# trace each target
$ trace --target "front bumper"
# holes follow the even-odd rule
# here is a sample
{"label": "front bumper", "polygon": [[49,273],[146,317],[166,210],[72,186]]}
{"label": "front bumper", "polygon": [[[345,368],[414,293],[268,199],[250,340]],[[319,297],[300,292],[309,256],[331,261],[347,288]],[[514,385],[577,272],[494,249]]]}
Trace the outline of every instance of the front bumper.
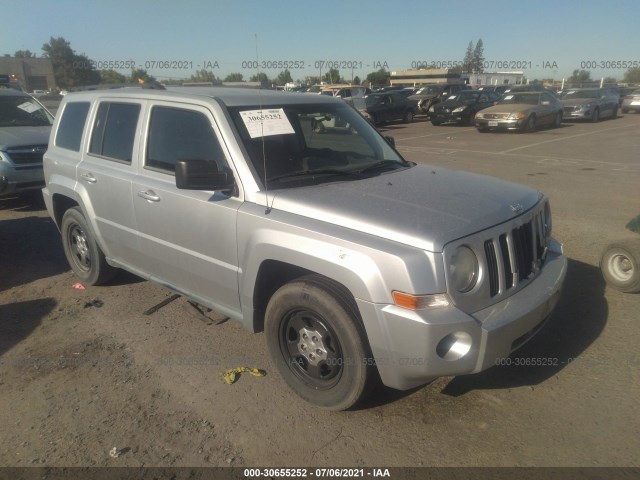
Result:
{"label": "front bumper", "polygon": [[526,119],[480,119],[476,117],[474,121],[475,126],[480,129],[495,130],[519,130],[523,128]]}
{"label": "front bumper", "polygon": [[431,121],[443,123],[469,123],[471,117],[469,113],[446,113],[432,112],[430,116]]}
{"label": "front bumper", "polygon": [[40,189],[45,185],[43,169],[42,165],[26,166],[16,166],[12,165],[7,162],[0,160],[0,195],[5,195],[29,190]]}
{"label": "front bumper", "polygon": [[453,306],[441,309],[412,311],[392,305],[380,305],[357,301],[364,319],[373,319],[373,314],[378,322],[371,327],[367,326],[367,332],[375,361],[384,384],[395,389],[404,390],[416,387],[442,376],[476,373],[491,367],[534,336],[548,318],[558,301],[567,270],[567,261],[557,243],[558,248],[549,251],[542,271],[528,286],[503,301],[470,315]]}
{"label": "front bumper", "polygon": [[594,112],[594,108],[588,108],[590,109],[577,110],[563,109],[563,120],[591,120]]}

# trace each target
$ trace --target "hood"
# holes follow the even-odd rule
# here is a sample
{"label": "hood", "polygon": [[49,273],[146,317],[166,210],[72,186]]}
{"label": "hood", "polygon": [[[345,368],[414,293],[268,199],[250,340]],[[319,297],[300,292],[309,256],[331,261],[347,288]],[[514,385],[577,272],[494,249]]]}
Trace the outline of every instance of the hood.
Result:
{"label": "hood", "polygon": [[0,127],[0,150],[6,150],[7,148],[34,145],[48,145],[49,137],[51,130],[51,126],[36,126],[32,127]]}
{"label": "hood", "polygon": [[596,102],[599,99],[593,98],[577,98],[573,99],[561,100],[563,106],[573,106],[584,105]]}
{"label": "hood", "polygon": [[[488,228],[517,216],[533,207],[543,196],[533,189],[493,178],[459,171],[453,171],[425,165],[419,165],[405,170],[392,172],[368,179],[319,185],[312,187],[278,190],[272,201],[272,208],[324,221],[433,252],[440,252],[446,243]],[[515,214],[518,205],[524,208]]]}
{"label": "hood", "polygon": [[537,105],[525,104],[501,104],[495,105],[480,110],[480,113],[511,113],[524,112],[533,109],[537,107]]}

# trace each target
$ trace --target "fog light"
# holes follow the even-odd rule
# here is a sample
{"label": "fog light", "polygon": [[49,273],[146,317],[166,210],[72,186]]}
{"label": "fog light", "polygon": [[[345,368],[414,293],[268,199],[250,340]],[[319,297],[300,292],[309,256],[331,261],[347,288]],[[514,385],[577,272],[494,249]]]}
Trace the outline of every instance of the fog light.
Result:
{"label": "fog light", "polygon": [[458,360],[465,356],[470,351],[472,344],[472,340],[470,335],[465,332],[454,332],[444,337],[438,344],[436,348],[436,352],[443,360],[452,361]]}

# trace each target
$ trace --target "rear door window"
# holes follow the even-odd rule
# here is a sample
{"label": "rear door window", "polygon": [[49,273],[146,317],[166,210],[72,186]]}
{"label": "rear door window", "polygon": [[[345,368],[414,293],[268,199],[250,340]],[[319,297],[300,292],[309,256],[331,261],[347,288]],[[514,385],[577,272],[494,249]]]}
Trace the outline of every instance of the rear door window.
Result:
{"label": "rear door window", "polygon": [[107,102],[102,102],[99,107],[94,124],[89,152],[95,155],[124,162],[131,163],[136,130],[141,108],[140,104]]}

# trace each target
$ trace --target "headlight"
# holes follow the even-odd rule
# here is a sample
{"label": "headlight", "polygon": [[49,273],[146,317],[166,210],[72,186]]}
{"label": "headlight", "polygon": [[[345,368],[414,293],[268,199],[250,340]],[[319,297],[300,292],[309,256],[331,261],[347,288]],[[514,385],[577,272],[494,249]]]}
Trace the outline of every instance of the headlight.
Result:
{"label": "headlight", "polygon": [[429,109],[427,110],[430,112],[434,112],[435,110],[435,105],[431,105]]}
{"label": "headlight", "polygon": [[480,113],[477,113],[475,116],[476,119],[482,119],[484,118],[484,114]]}
{"label": "headlight", "polygon": [[517,112],[519,113],[514,113],[509,116],[509,119],[522,119],[526,118],[526,117],[525,113],[521,112]]}
{"label": "headlight", "polygon": [[473,251],[468,247],[463,245],[457,248],[451,257],[448,267],[449,274],[449,278],[451,282],[451,286],[460,293],[464,293],[473,289],[477,282],[479,275],[479,265],[477,257]]}
{"label": "headlight", "polygon": [[544,212],[544,217],[543,221],[544,225],[543,225],[545,237],[550,237],[552,230],[552,219],[549,201],[545,203]]}
{"label": "headlight", "polygon": [[467,108],[466,106],[462,106],[453,110],[454,113],[460,113],[466,110]]}
{"label": "headlight", "polygon": [[578,109],[581,110],[587,110],[592,108],[593,106],[592,102],[587,104],[579,105]]}

